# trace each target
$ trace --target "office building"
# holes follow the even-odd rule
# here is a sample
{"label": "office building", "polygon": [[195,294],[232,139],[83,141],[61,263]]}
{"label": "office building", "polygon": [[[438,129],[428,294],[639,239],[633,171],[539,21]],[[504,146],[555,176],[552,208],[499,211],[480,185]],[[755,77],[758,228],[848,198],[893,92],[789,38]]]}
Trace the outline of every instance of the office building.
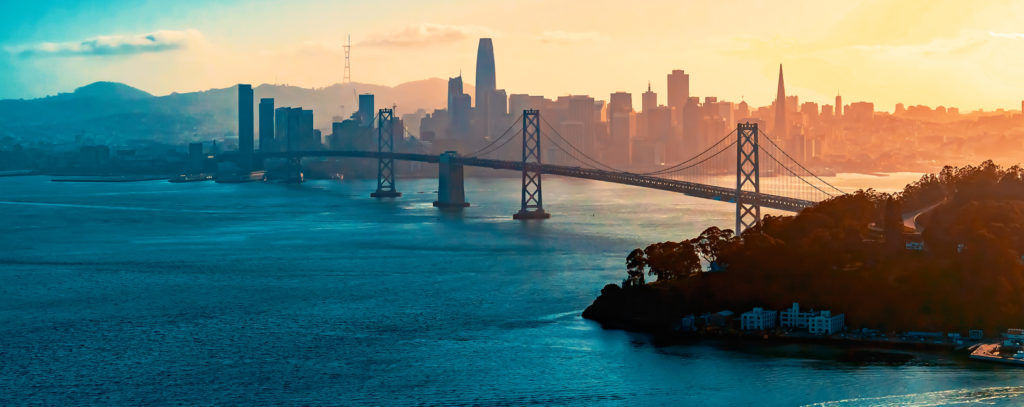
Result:
{"label": "office building", "polygon": [[493,44],[491,38],[480,38],[478,45],[478,50],[476,64],[476,82],[475,87],[477,108],[486,108],[488,100],[491,95],[496,89],[496,74]]}
{"label": "office building", "polygon": [[673,120],[674,132],[680,140],[682,137],[682,123],[685,106],[689,99],[690,94],[689,89],[689,75],[682,70],[673,70],[667,77],[667,102],[668,106],[673,108]]}
{"label": "office building", "polygon": [[788,134],[786,98],[784,85],[782,65],[780,63],[778,80],[777,97],[775,101],[775,118],[774,127],[772,131],[772,137],[778,140],[785,140]]}
{"label": "office building", "polygon": [[244,154],[252,154],[254,149],[254,114],[253,110],[254,106],[253,91],[252,86],[248,84],[238,84],[238,141],[239,151]]}
{"label": "office building", "polygon": [[291,108],[287,107],[283,107],[274,109],[274,133],[275,151],[286,151],[288,146],[290,145],[289,128],[289,116]]}
{"label": "office building", "polygon": [[357,113],[360,125],[366,127],[374,127],[374,118],[376,113],[375,109],[374,96],[373,94],[360,94],[358,98],[358,103],[359,109]]}
{"label": "office building", "polygon": [[606,149],[607,155],[615,165],[629,165],[631,138],[631,123],[633,114],[632,105],[632,98],[630,93],[622,92],[617,92],[610,95],[608,110],[608,129],[610,142]]}
{"label": "office building", "polygon": [[311,110],[298,108],[300,113],[300,120],[299,124],[300,128],[299,132],[300,136],[297,145],[300,150],[312,150],[318,148],[320,141],[315,135],[313,120],[313,111]]}
{"label": "office building", "polygon": [[647,91],[642,94],[642,112],[647,112],[651,109],[658,107],[657,94],[651,90],[651,86],[649,82]]}
{"label": "office building", "polygon": [[259,151],[271,151],[274,149],[275,127],[274,98],[261,98],[259,105]]}

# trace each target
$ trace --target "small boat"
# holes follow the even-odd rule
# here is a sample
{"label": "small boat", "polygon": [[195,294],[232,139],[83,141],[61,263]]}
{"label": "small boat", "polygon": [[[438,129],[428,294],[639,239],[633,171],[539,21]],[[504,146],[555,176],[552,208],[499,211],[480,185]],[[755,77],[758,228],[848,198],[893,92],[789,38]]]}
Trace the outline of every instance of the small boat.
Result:
{"label": "small boat", "polygon": [[169,179],[168,181],[172,183],[199,182],[211,180],[214,178],[212,174],[202,173],[196,173],[192,174],[180,174]]}

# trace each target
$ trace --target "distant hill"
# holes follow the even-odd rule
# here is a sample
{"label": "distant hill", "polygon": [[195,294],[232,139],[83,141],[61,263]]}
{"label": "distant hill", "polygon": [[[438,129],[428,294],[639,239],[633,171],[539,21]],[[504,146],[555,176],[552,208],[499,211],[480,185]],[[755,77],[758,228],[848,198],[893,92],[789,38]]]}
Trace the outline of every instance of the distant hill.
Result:
{"label": "distant hill", "polygon": [[[0,100],[0,139],[26,144],[68,144],[72,143],[135,144],[151,141],[173,144],[234,137],[237,130],[237,86],[203,91],[156,96],[125,84],[114,82],[96,82],[81,87],[72,92],[30,100]],[[357,83],[310,89],[295,86],[262,84],[254,88],[254,108],[257,118],[259,98],[275,98],[275,107],[301,107],[314,110],[314,125],[328,134],[333,117],[349,117],[357,108],[357,93],[373,93],[377,108],[397,105],[397,115],[414,112],[418,109],[432,110],[446,106],[447,84],[445,79],[432,78],[400,84],[394,87]],[[465,90],[472,95],[472,87]]]}

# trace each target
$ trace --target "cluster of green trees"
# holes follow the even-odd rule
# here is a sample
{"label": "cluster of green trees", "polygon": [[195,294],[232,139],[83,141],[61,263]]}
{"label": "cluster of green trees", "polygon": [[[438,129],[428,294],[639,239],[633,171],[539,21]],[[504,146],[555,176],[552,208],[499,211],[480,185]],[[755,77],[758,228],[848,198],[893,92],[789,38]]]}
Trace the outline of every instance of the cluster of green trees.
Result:
{"label": "cluster of green trees", "polygon": [[[690,240],[657,243],[630,253],[626,260],[627,277],[620,287],[610,285],[584,315],[594,319],[672,320],[684,314],[732,309],[737,311],[756,306],[781,308],[794,301],[847,314],[847,321],[857,326],[896,330],[965,330],[970,328],[999,329],[1024,327],[1024,168],[1002,168],[989,161],[976,166],[946,167],[939,174],[927,175],[895,194],[860,191],[830,199],[793,216],[766,216],[759,225],[736,237],[732,231],[712,227]],[[935,206],[919,218],[925,229],[920,237],[903,228],[901,214]],[[906,239],[922,239],[925,251],[906,250]],[[645,281],[645,276],[655,276],[654,281]]]}

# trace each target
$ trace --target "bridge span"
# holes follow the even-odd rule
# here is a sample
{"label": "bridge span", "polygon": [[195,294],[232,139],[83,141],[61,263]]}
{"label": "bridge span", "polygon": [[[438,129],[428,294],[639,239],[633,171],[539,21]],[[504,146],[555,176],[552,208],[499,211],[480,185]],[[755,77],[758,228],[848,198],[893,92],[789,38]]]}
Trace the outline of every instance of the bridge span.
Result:
{"label": "bridge span", "polygon": [[[519,118],[499,137],[486,139],[491,142],[480,150],[463,156],[451,151],[438,155],[395,152],[392,109],[380,109],[376,122],[378,145],[377,151],[349,151],[327,150],[268,152],[250,152],[251,156],[240,156],[243,163],[281,157],[297,165],[303,157],[340,157],[374,159],[378,161],[378,186],[372,197],[382,198],[402,196],[395,186],[394,160],[438,163],[439,178],[438,199],[434,206],[453,209],[469,206],[464,193],[463,166],[519,171],[522,175],[521,210],[512,217],[516,219],[544,219],[550,216],[543,208],[542,174],[608,182],[680,193],[690,196],[736,204],[736,232],[740,233],[758,224],[761,219],[761,207],[797,212],[822,200],[845,193],[813,173],[779,146],[781,142],[793,144],[793,140],[780,140],[778,144],[761,131],[757,123],[738,123],[736,129],[687,160],[650,172],[642,173],[620,170],[595,159],[562,136],[551,124],[544,121],[549,130],[542,133],[540,111],[531,109],[523,110],[521,131],[515,132]],[[517,161],[486,158],[516,139],[522,140],[522,159]],[[563,162],[571,158],[582,166],[546,164],[541,160],[541,151],[556,153]],[[713,185],[723,173],[736,174],[736,187]],[[761,173],[768,175],[768,187],[762,184]],[[542,138],[547,149],[541,150]],[[762,161],[768,165],[762,169]]]}
{"label": "bridge span", "polygon": [[[737,189],[625,172],[615,172],[606,170],[549,164],[526,163],[514,161],[455,156],[452,162],[465,166],[487,168],[499,170],[521,171],[525,168],[542,174],[601,181],[680,193],[689,196],[732,203],[736,202]],[[257,157],[268,158],[343,157],[349,158],[386,159],[432,163],[439,163],[442,156],[425,154],[363,151],[351,150],[342,151],[322,150],[305,151],[261,153]],[[814,205],[814,201],[771,194],[741,191],[743,200],[750,202],[759,202],[762,207],[780,210],[795,212]]]}

